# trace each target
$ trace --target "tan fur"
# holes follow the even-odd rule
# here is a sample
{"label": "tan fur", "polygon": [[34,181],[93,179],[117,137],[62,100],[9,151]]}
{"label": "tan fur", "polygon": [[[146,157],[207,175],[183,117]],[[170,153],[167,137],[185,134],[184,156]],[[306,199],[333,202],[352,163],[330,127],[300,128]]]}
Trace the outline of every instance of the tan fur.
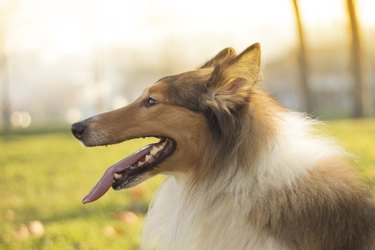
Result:
{"label": "tan fur", "polygon": [[[111,144],[133,138],[148,136],[157,136],[161,135],[170,137],[180,142],[190,142],[188,143],[178,143],[174,154],[168,160],[168,164],[163,164],[152,172],[152,175],[162,172],[169,171],[185,171],[196,163],[198,154],[202,149],[203,142],[206,138],[208,131],[204,117],[200,114],[180,107],[169,104],[167,98],[164,97],[165,87],[163,84],[157,84],[144,92],[143,95],[131,104],[123,108],[102,114],[94,119],[88,120],[88,129],[95,131],[100,131],[100,135],[104,137],[100,139],[100,145]],[[160,103],[152,109],[147,109],[142,107],[141,103],[146,96],[154,96],[158,98]],[[94,139],[98,136],[91,136],[86,143],[88,145],[97,143]],[[186,120],[189,120],[189,126],[186,126]]]}
{"label": "tan fur", "polygon": [[[123,108],[82,120],[86,132],[78,137],[88,146],[112,144],[136,137],[155,136],[172,138],[178,146],[171,156],[147,173],[148,177],[161,173],[171,175],[157,195],[151,208],[145,232],[145,244],[155,244],[167,249],[302,249],[306,250],[361,249],[375,249],[375,204],[372,195],[351,171],[342,151],[327,139],[314,136],[312,132],[312,121],[283,108],[258,87],[260,64],[260,44],[254,44],[237,56],[232,48],[226,48],[198,69],[177,75],[165,77],[144,91],[142,95],[131,104]],[[143,105],[149,97],[157,100],[158,104],[151,107]],[[191,248],[184,241],[191,240]]]}
{"label": "tan fur", "polygon": [[234,49],[232,48],[226,48],[221,51],[214,57],[205,63],[201,68],[213,68],[217,66],[218,65],[220,65],[226,61],[227,61],[234,58],[236,55],[236,53]]}
{"label": "tan fur", "polygon": [[[207,144],[200,153],[199,161],[193,172],[194,176],[191,180],[192,180],[194,184],[198,182],[205,183],[207,182],[201,180],[210,180],[212,176],[219,175],[231,177],[238,170],[235,168],[221,168],[222,165],[230,164],[234,158],[238,159],[238,165],[251,171],[258,159],[258,156],[265,152],[269,149],[270,146],[269,141],[273,139],[276,124],[273,115],[274,111],[280,109],[269,96],[259,89],[252,89],[250,96],[252,105],[248,109],[245,115],[249,118],[241,120],[239,127],[245,127],[249,129],[234,131],[229,128],[225,128],[229,131],[232,131],[232,136],[238,138],[235,144],[225,144],[222,151],[218,151],[215,140],[211,138],[206,142]],[[218,154],[223,154],[221,158]],[[251,137],[251,141],[247,139]],[[242,134],[235,134],[239,132]],[[236,152],[233,154],[230,152]]]}
{"label": "tan fur", "polygon": [[249,221],[266,234],[271,234],[286,243],[290,249],[304,249],[308,250],[325,249],[374,249],[375,240],[375,204],[369,191],[358,179],[354,177],[352,169],[345,160],[338,158],[331,158],[318,163],[310,172],[308,176],[300,179],[290,187],[269,190],[267,194],[256,202],[256,206],[249,214]]}

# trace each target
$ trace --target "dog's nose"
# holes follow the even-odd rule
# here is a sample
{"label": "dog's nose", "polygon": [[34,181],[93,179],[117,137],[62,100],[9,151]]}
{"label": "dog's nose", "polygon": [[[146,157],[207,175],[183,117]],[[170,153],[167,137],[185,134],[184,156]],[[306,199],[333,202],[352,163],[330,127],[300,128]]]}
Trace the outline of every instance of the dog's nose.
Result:
{"label": "dog's nose", "polygon": [[71,130],[74,136],[78,139],[82,139],[83,136],[85,131],[86,127],[85,123],[81,122],[76,122],[78,123],[74,123],[71,127]]}

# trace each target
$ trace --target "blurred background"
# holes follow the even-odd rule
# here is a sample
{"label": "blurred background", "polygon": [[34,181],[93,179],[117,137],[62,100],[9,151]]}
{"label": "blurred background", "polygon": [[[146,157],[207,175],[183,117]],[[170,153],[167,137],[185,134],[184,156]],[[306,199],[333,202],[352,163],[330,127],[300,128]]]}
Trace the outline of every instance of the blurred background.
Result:
{"label": "blurred background", "polygon": [[134,99],[144,87],[153,83],[163,76],[186,71],[198,66],[225,47],[232,46],[239,52],[256,41],[262,44],[264,83],[266,89],[287,107],[308,112],[316,116],[327,118],[373,115],[375,83],[375,2],[371,0],[322,0],[310,1],[306,0],[224,1],[180,1],[164,0],[160,1],[84,0],[0,0],[0,44],[1,124],[3,128],[37,126],[48,124],[70,123],[88,115],[122,106]]}
{"label": "blurred background", "polygon": [[152,179],[130,190],[118,192],[110,190],[107,195],[95,203],[83,206],[80,202],[108,166],[150,141],[136,140],[105,148],[83,148],[69,133],[71,123],[91,115],[123,106],[135,99],[144,88],[162,77],[190,70],[201,65],[225,47],[234,47],[238,53],[257,41],[262,45],[262,76],[264,88],[285,106],[294,110],[302,111],[320,119],[328,120],[326,131],[357,156],[357,161],[361,176],[375,191],[375,121],[374,117],[375,92],[375,0],[253,0],[210,1],[142,0],[133,1],[119,0],[0,0],[0,242],[0,249],[138,249],[143,219],[152,195],[162,178]]}

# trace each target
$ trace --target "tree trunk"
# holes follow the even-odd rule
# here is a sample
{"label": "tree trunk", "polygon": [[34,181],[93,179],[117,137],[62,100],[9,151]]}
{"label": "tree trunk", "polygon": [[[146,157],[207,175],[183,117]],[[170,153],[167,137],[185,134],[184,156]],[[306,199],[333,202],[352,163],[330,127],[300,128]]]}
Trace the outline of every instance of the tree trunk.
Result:
{"label": "tree trunk", "polygon": [[303,109],[310,114],[314,111],[313,108],[313,102],[311,93],[308,82],[308,67],[306,57],[306,51],[305,44],[304,31],[300,13],[299,9],[298,0],[293,0],[293,4],[295,15],[297,27],[299,43],[298,60],[299,69],[300,75],[300,93],[301,93]]}
{"label": "tree trunk", "polygon": [[354,91],[354,96],[353,111],[352,116],[356,118],[365,116],[366,104],[368,104],[365,92],[362,71],[361,45],[359,31],[359,25],[357,19],[355,4],[355,0],[347,0],[346,2],[351,31],[352,40],[351,49],[351,67],[354,83],[353,89]]}

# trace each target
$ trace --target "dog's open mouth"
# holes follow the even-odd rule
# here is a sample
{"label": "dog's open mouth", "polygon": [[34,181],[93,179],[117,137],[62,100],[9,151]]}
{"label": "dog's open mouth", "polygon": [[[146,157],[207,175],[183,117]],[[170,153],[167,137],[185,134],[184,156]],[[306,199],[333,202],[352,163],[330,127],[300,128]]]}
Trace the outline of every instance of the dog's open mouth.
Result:
{"label": "dog's open mouth", "polygon": [[109,189],[112,185],[112,189],[118,190],[136,185],[137,184],[145,179],[145,173],[154,169],[159,164],[173,153],[176,147],[174,140],[164,137],[160,137],[160,142],[148,145],[126,158],[125,158],[108,168],[102,177],[88,194],[83,198],[82,202],[85,203],[93,202],[103,196]]}

